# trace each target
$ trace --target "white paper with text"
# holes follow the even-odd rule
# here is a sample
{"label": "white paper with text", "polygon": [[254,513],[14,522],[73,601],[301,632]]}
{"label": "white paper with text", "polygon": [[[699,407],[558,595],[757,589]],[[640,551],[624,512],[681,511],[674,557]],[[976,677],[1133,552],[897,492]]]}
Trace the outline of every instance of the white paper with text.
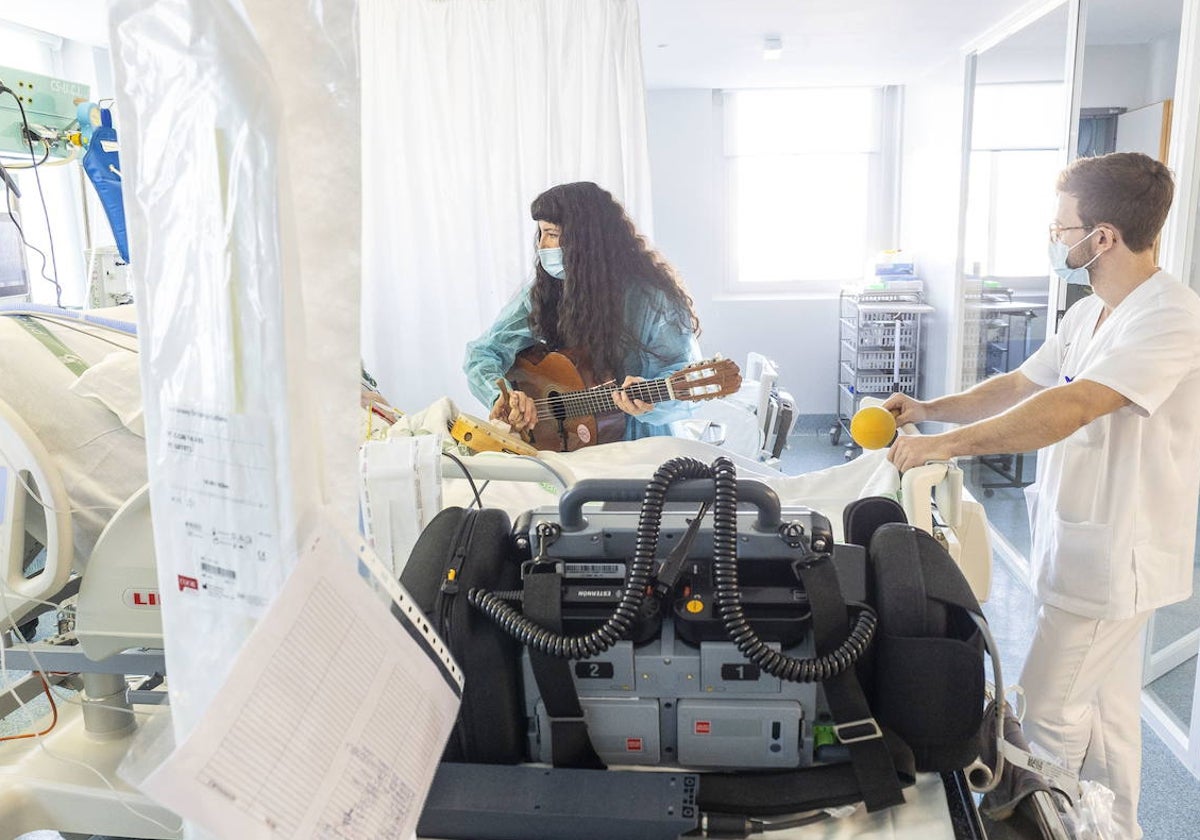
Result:
{"label": "white paper with text", "polygon": [[327,536],[311,542],[283,590],[249,639],[230,673],[229,679],[188,740],[141,785],[148,795],[222,838],[411,838],[445,742],[458,712],[462,681],[458,668],[399,585],[386,578],[368,583],[357,569],[368,568],[373,576],[381,568],[364,544],[352,547]]}

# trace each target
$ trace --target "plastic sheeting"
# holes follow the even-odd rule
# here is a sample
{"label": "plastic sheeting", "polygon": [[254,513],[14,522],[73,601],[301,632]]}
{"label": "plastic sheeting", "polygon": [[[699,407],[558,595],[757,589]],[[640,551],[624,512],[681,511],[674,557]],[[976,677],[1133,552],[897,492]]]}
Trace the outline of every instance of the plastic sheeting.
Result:
{"label": "plastic sheeting", "polygon": [[306,533],[321,518],[347,529],[355,528],[359,355],[359,112],[353,0],[246,0],[112,0],[110,26],[132,270],[137,299],[149,475],[175,736],[182,741],[208,705],[245,638],[292,568]]}
{"label": "plastic sheeting", "polygon": [[623,203],[643,235],[652,236],[650,174],[637,0],[362,0],[364,120],[364,351],[366,366],[394,406],[410,412],[446,395],[474,414],[480,410],[461,373],[465,344],[489,326],[502,306],[533,274],[535,226],[528,210],[535,196],[556,183],[586,180],[599,183]]}

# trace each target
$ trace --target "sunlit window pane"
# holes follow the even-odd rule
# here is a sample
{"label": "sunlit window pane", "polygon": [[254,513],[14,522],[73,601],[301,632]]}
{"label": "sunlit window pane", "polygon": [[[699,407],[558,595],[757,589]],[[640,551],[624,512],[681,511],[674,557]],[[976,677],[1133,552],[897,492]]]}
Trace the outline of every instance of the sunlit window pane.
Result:
{"label": "sunlit window pane", "polygon": [[728,173],[730,278],[735,287],[747,290],[787,287],[806,292],[832,292],[845,283],[861,278],[868,251],[880,247],[876,241],[883,200],[874,194],[881,148],[882,89],[844,88],[738,91],[723,93],[725,153]]}
{"label": "sunlit window pane", "polygon": [[879,147],[878,88],[851,88],[767,90],[727,92],[724,97],[726,116],[725,153],[730,155],[784,154],[876,151]]}
{"label": "sunlit window pane", "polygon": [[748,284],[775,284],[788,282],[846,280],[860,277],[867,249],[869,156],[864,154],[814,154],[742,157],[734,162],[733,212],[735,219],[736,282]]}
{"label": "sunlit window pane", "polygon": [[1049,272],[1047,256],[1047,226],[1053,219],[1055,205],[1054,182],[1062,163],[1060,150],[977,151],[971,157],[965,255],[966,274],[1010,277],[1043,275]]}
{"label": "sunlit window pane", "polygon": [[1048,273],[1047,240],[1047,227],[1053,219],[1055,206],[1054,183],[1061,164],[1060,153],[1056,150],[1046,151],[1017,151],[1000,153],[996,159],[995,222],[995,255],[993,274],[1000,276],[1030,276]]}
{"label": "sunlit window pane", "polygon": [[1067,106],[1065,85],[1057,83],[982,84],[975,88],[972,128],[972,149],[1037,149],[1058,148],[1062,147]]}

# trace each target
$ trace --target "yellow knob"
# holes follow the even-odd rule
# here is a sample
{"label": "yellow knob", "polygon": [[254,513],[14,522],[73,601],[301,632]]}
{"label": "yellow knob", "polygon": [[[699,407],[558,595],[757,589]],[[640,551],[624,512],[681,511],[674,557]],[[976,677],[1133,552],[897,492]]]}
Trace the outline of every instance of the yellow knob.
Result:
{"label": "yellow knob", "polygon": [[691,613],[695,614],[703,611],[704,605],[702,601],[696,598],[693,598],[686,603],[686,610]]}

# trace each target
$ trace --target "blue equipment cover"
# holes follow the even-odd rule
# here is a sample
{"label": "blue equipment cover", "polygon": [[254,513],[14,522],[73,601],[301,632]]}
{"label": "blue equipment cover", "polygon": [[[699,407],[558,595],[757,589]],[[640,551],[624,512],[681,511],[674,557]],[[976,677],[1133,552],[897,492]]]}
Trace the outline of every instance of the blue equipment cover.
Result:
{"label": "blue equipment cover", "polygon": [[93,184],[104,208],[122,260],[128,263],[129,259],[125,217],[122,198],[122,180],[120,170],[117,135],[112,125],[110,109],[101,109],[101,125],[93,128],[87,151],[82,161],[83,167]]}

